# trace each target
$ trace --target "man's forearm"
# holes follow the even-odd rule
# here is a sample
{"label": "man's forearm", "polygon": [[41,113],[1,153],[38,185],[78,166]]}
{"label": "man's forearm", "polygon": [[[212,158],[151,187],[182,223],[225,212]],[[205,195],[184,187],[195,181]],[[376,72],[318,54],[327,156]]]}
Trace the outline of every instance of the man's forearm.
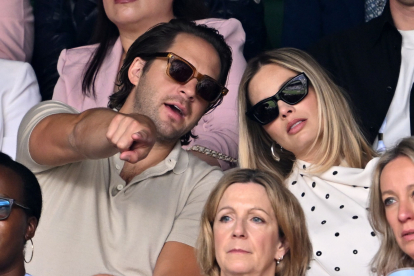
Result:
{"label": "man's forearm", "polygon": [[56,114],[45,118],[35,127],[30,138],[29,146],[32,157],[38,164],[58,166],[87,159],[97,159],[109,157],[119,152],[128,151],[131,146],[134,142],[133,134],[143,131],[150,137],[153,133],[152,123],[147,117],[136,114],[127,115],[118,113],[106,108],[99,108],[85,111],[79,114]]}

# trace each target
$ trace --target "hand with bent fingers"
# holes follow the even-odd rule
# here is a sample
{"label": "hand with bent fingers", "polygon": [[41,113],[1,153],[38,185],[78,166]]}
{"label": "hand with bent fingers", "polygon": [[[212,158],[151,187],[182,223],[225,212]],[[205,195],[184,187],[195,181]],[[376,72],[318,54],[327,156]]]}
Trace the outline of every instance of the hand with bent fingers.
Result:
{"label": "hand with bent fingers", "polygon": [[106,135],[107,139],[111,143],[121,152],[120,159],[131,163],[135,163],[147,157],[155,142],[156,132],[156,128],[151,119],[144,115],[138,114],[117,114],[112,120],[108,128]]}

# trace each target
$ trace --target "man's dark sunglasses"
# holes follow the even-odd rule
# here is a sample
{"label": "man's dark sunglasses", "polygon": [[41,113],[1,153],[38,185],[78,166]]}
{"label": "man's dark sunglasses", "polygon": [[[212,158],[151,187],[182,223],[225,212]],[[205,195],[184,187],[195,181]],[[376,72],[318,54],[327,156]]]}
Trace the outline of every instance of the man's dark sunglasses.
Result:
{"label": "man's dark sunglasses", "polygon": [[185,84],[191,80],[192,78],[196,78],[198,81],[196,88],[196,93],[202,98],[211,104],[217,102],[220,98],[224,96],[228,93],[228,89],[224,87],[211,77],[207,75],[200,74],[193,65],[186,60],[175,54],[171,52],[160,52],[156,53],[139,55],[142,57],[166,57],[168,61],[166,72],[166,74],[170,77],[175,81],[181,84]]}
{"label": "man's dark sunglasses", "polygon": [[11,212],[13,205],[14,205],[27,210],[31,210],[29,208],[21,204],[17,203],[14,199],[6,198],[0,198],[0,220],[6,220],[9,216]]}
{"label": "man's dark sunglasses", "polygon": [[282,87],[275,95],[260,101],[248,110],[246,114],[250,119],[262,125],[266,125],[276,119],[279,115],[279,110],[278,106],[277,101],[281,100],[286,103],[290,105],[294,105],[298,103],[304,99],[308,93],[308,79],[304,72],[287,81]]}

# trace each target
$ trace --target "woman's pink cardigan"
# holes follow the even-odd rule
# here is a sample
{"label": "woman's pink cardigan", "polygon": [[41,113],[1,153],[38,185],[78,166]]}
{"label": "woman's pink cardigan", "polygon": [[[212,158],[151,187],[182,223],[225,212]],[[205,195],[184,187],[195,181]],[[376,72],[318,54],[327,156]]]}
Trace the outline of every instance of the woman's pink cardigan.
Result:
{"label": "woman's pink cardigan", "polygon": [[0,59],[4,59],[28,62],[30,62],[32,57],[34,42],[34,19],[32,7],[29,0],[0,0]]}
{"label": "woman's pink cardigan", "polygon": [[[238,124],[237,97],[240,80],[246,66],[246,62],[243,55],[243,48],[245,40],[245,33],[240,22],[235,19],[204,19],[195,22],[198,24],[204,24],[219,31],[224,37],[227,43],[232,49],[233,61],[228,80],[227,85],[229,92],[224,98],[223,103],[212,112],[203,116],[192,132],[198,136],[198,139],[194,140],[184,148],[189,148],[195,145],[203,146],[237,159],[238,147]],[[111,51],[107,56],[97,76],[95,84],[95,88],[97,92],[96,98],[83,96],[81,86],[83,77],[83,73],[87,64],[97,45],[86,46],[62,51],[58,63],[58,70],[60,77],[55,87],[54,92],[53,99],[63,102],[81,111],[92,108],[99,107],[106,107],[108,103],[108,98],[113,92],[122,53],[122,46],[119,38]],[[230,163],[220,160],[219,161],[223,170],[230,168]]]}

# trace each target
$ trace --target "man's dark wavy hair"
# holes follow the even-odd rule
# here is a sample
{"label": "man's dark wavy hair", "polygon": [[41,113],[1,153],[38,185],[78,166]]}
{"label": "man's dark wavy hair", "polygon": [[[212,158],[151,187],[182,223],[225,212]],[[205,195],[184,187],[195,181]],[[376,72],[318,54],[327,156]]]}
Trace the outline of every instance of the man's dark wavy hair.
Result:
{"label": "man's dark wavy hair", "polygon": [[[171,22],[158,24],[142,35],[132,44],[127,53],[122,67],[119,73],[118,84],[120,90],[110,96],[108,107],[113,108],[120,109],[135,86],[129,81],[128,72],[130,66],[136,57],[140,57],[146,61],[142,74],[148,71],[154,59],[153,57],[148,57],[145,55],[161,52],[167,52],[174,42],[178,34],[188,34],[203,39],[211,44],[215,49],[219,55],[221,66],[218,81],[223,87],[227,80],[228,74],[232,61],[232,55],[230,47],[226,43],[222,35],[219,34],[217,30],[208,27],[204,25],[197,25],[193,22],[180,19],[172,19]],[[181,143],[186,146],[192,138],[196,138],[190,131],[181,137]],[[214,104],[209,105],[206,111],[207,112],[218,106],[222,102],[222,98]]]}

